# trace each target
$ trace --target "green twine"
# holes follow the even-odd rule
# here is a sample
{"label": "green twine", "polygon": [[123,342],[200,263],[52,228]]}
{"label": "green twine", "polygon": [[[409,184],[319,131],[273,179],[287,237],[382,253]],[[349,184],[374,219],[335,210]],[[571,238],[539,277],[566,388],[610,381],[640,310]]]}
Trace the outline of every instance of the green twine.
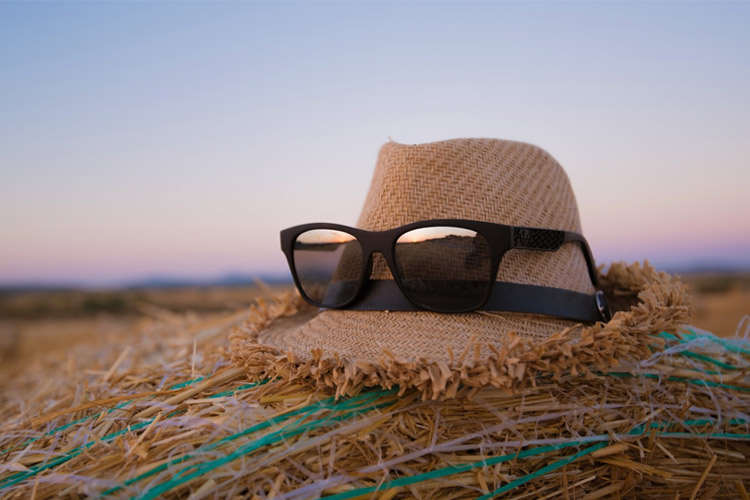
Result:
{"label": "green twine", "polygon": [[104,414],[108,414],[122,408],[131,402],[130,401],[126,401],[114,407],[100,412],[98,414],[92,415],[75,420],[46,432],[36,437],[30,438],[24,442],[10,447],[4,450],[0,451],[0,456],[11,452],[16,449],[27,446],[27,445],[47,436],[51,435],[69,428],[80,423],[82,423],[93,418],[98,418]]}
{"label": "green twine", "polygon": [[750,348],[746,349],[737,344],[747,345],[747,342],[743,341],[735,343],[731,342],[726,339],[713,335],[698,334],[694,329],[690,328],[690,333],[681,333],[682,339],[673,334],[666,332],[662,332],[656,336],[683,344],[696,339],[705,339],[718,344],[728,351],[737,354],[750,354]]}
{"label": "green twine", "polygon": [[[410,485],[428,480],[464,472],[481,467],[490,466],[516,459],[522,459],[573,446],[578,446],[580,442],[572,442],[545,446],[490,458],[476,462],[447,467],[416,475],[392,480],[376,486],[361,488],[328,496],[322,497],[327,500],[344,500],[367,494],[383,491],[397,487]],[[607,442],[595,444],[592,448],[602,448]]]}
{"label": "green twine", "polygon": [[[92,415],[86,416],[63,425],[46,432],[37,437],[31,438],[22,443],[0,451],[0,455],[3,455],[21,447],[24,447],[44,437],[52,435],[69,428],[77,424],[85,422],[92,419],[97,419],[103,415],[111,413],[126,406],[134,400],[127,400],[117,405],[113,408],[108,409]],[[167,390],[176,390],[204,380],[202,376],[195,379],[184,382],[172,386]],[[263,381],[259,383],[266,383]],[[240,389],[238,387],[235,391]],[[213,397],[219,397],[217,395]]]}
{"label": "green twine", "polygon": [[[709,356],[702,354],[689,351],[685,351],[680,353],[681,355],[706,362],[712,364],[729,371],[740,370],[741,368],[715,359]],[[715,374],[720,373],[715,371],[705,371],[705,373],[711,374]]]}
{"label": "green twine", "polygon": [[[546,466],[530,474],[511,482],[492,492],[477,499],[488,499],[517,487],[529,481],[570,463],[592,452],[609,445],[609,440],[613,437],[608,434],[602,434],[584,439],[529,449],[516,453],[503,455],[471,463],[447,467],[416,475],[388,481],[376,486],[360,488],[333,495],[322,497],[327,500],[344,500],[376,492],[380,492],[397,487],[404,486],[459,473],[516,459],[523,459],[570,447],[580,446],[595,441],[601,441],[569,457],[564,458]],[[675,438],[692,438],[701,437],[750,440],[750,434],[718,433],[703,433],[699,434],[683,432],[661,432],[656,436]],[[685,425],[706,425],[715,422],[714,419],[685,420]],[[645,434],[646,426],[638,426],[622,437],[632,437]],[[647,427],[657,429],[672,427],[678,424],[666,422],[653,422]],[[731,424],[746,424],[750,421],[738,419],[732,419]]]}
{"label": "green twine", "polygon": [[477,500],[487,500],[493,497],[522,485],[531,480],[562,467],[577,460],[582,457],[602,448],[609,444],[606,442],[602,442],[586,448],[571,456],[559,460],[523,477],[517,479],[499,488],[492,492],[478,498]]}
{"label": "green twine", "polygon": [[[201,381],[205,379],[205,377],[201,376],[197,377],[197,378],[190,380],[174,385],[173,386],[168,389],[170,390],[175,390],[180,389]],[[209,378],[213,375],[209,375],[208,378]]]}
{"label": "green twine", "polygon": [[[92,440],[83,445],[77,447],[73,449],[66,454],[50,461],[31,468],[27,471],[14,474],[0,482],[0,490],[18,483],[37,474],[42,471],[56,466],[68,461],[77,456],[97,442]],[[151,423],[155,419],[150,419],[130,426],[120,431],[115,432],[100,438],[101,441],[106,442],[110,441],[121,435],[125,434],[131,431],[140,429]]]}
{"label": "green twine", "polygon": [[[29,470],[13,474],[0,482],[0,490],[10,486],[14,485],[43,471],[57,466],[74,458],[92,446],[97,441],[92,441],[71,450],[64,455],[37,466],[30,468]],[[100,440],[104,442],[109,442],[120,436],[129,432],[138,430],[152,423],[154,419],[152,418],[129,426],[122,430],[103,436]],[[202,376],[198,378],[172,387],[170,390],[177,389],[187,386],[202,380]],[[99,413],[99,415],[112,412],[122,408],[132,401],[127,401],[118,405],[114,408]],[[98,415],[93,415],[70,423],[62,427],[63,429],[86,420],[96,417]],[[62,429],[58,428],[43,435],[49,435]],[[168,418],[176,415],[182,412],[175,412],[167,415]],[[39,437],[31,439],[32,442],[40,438]],[[247,385],[254,386],[254,384],[248,384]]]}
{"label": "green twine", "polygon": [[[122,484],[109,489],[101,493],[102,496],[109,495],[146,478],[187,461],[201,454],[215,449],[226,443],[233,441],[241,437],[250,435],[299,415],[303,416],[302,420],[322,409],[332,408],[331,404],[335,402],[335,398],[327,398],[318,402],[278,416],[252,426],[246,429],[199,448],[193,452],[171,460],[126,481]],[[341,404],[341,407],[345,408],[358,403],[363,399],[372,400],[372,393],[364,393]],[[257,384],[246,384],[235,389],[248,388],[266,382],[262,381]]]}
{"label": "green twine", "polygon": [[694,329],[690,328],[690,334],[682,334],[686,339],[705,338],[720,345],[725,349],[731,352],[741,354],[750,354],[750,345],[746,348],[740,347],[738,344],[748,345],[748,342],[743,340],[736,343],[732,343],[726,339],[713,335],[698,334]]}
{"label": "green twine", "polygon": [[[250,435],[274,425],[285,421],[297,415],[302,415],[303,419],[320,410],[331,408],[331,404],[335,402],[335,398],[326,398],[326,399],[259,423],[241,431],[199,448],[193,452],[171,460],[136,477],[126,481],[121,485],[116,486],[105,491],[101,495],[105,496],[120,490],[124,487],[129,486],[141,480],[163,471],[174,465],[178,465],[202,453],[208,452],[221,446],[222,444],[230,442],[242,437]],[[356,404],[372,393],[365,393],[346,401],[348,405]]]}
{"label": "green twine", "polygon": [[[731,352],[738,353],[750,354],[750,350],[745,350],[726,341],[726,340],[713,336],[696,334],[692,329],[692,334],[682,333],[684,339],[679,339],[676,335],[665,332],[658,333],[657,337],[675,342],[679,344],[684,344],[696,339],[706,339],[710,341],[718,343]],[[697,359],[730,371],[743,369],[743,367],[738,367],[724,362],[704,354],[694,352],[689,350],[677,353],[683,356]],[[714,374],[719,373],[714,371],[701,370],[705,373]],[[732,349],[728,348],[732,345]]]}
{"label": "green twine", "polygon": [[[240,457],[251,453],[263,447],[274,444],[307,431],[344,421],[363,413],[386,406],[391,403],[383,403],[360,408],[353,404],[353,398],[342,405],[343,408],[351,411],[338,416],[330,415],[322,419],[302,424],[306,418],[305,416],[282,428],[252,441],[241,446],[231,453],[223,457],[187,467],[175,473],[172,479],[147,490],[135,498],[142,500],[149,500],[157,497],[177,486],[190,481],[214,469],[231,462]],[[384,395],[395,392],[393,389],[385,392],[374,391],[359,396],[370,396],[358,403],[359,406],[364,406]],[[331,411],[338,412],[339,408],[334,406]],[[218,441],[214,447],[219,446]]]}
{"label": "green twine", "polygon": [[[668,376],[666,380],[673,381],[685,382],[699,385],[729,389],[745,392],[750,392],[750,388],[721,383],[699,379],[688,378],[684,377]],[[638,378],[640,377],[652,379],[658,379],[662,377],[661,375],[653,374],[635,374],[624,372],[609,372],[605,375],[623,378]],[[593,372],[594,374],[602,376],[606,374],[600,372]]]}

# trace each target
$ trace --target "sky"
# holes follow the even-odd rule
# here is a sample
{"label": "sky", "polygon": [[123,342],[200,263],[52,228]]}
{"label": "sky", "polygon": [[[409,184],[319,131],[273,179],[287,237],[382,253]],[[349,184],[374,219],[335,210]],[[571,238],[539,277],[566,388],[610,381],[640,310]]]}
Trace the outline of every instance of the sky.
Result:
{"label": "sky", "polygon": [[385,142],[420,143],[459,137],[493,137],[535,143],[550,152],[564,167],[576,192],[584,232],[598,262],[647,260],[666,269],[707,264],[750,268],[750,2],[665,2],[347,3],[161,2],[1,2],[0,7],[0,284],[53,284],[116,285],[155,275],[204,278],[239,272],[262,276],[287,274],[278,236],[279,229],[316,220],[354,225],[363,204],[380,146]]}

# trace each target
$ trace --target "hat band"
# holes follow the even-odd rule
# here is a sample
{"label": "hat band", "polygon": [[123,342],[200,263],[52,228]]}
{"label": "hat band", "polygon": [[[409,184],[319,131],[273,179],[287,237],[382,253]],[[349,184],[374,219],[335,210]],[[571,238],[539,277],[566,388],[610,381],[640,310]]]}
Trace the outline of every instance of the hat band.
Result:
{"label": "hat band", "polygon": [[[495,282],[489,300],[478,310],[548,315],[580,322],[609,321],[609,309],[603,292],[599,291],[592,295],[564,289],[516,283]],[[355,303],[347,307],[348,310],[371,311],[385,310],[390,311],[419,311],[423,310],[409,301],[403,294],[394,280],[370,280],[367,289]],[[331,285],[330,293],[335,295],[337,289],[351,286],[347,281]]]}

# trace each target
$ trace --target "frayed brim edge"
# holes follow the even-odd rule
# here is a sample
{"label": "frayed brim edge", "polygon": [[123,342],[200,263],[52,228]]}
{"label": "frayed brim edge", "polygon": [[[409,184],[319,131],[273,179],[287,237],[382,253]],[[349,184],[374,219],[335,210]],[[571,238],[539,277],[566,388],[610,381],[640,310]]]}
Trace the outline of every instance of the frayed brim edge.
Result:
{"label": "frayed brim edge", "polygon": [[676,277],[657,271],[647,263],[614,263],[600,277],[600,287],[611,297],[637,297],[637,302],[627,310],[617,312],[609,322],[587,326],[577,325],[554,334],[541,341],[534,341],[510,332],[502,344],[487,346],[492,355],[480,357],[481,346],[471,342],[461,354],[450,362],[432,361],[422,358],[403,361],[385,350],[376,362],[344,359],[336,354],[326,354],[319,350],[312,351],[310,360],[301,360],[292,352],[259,343],[259,334],[279,319],[292,316],[308,307],[296,293],[281,294],[270,301],[260,300],[253,306],[246,322],[235,329],[231,337],[232,363],[244,368],[251,381],[280,378],[335,389],[336,396],[357,394],[363,387],[380,386],[386,388],[398,387],[401,393],[411,388],[420,391],[423,399],[442,399],[471,394],[487,385],[510,391],[536,385],[539,377],[559,378],[563,373],[591,375],[592,371],[605,371],[616,366],[628,365],[649,357],[663,346],[663,341],[654,335],[660,332],[676,333],[681,325],[688,323],[691,310],[690,299],[685,285]]}

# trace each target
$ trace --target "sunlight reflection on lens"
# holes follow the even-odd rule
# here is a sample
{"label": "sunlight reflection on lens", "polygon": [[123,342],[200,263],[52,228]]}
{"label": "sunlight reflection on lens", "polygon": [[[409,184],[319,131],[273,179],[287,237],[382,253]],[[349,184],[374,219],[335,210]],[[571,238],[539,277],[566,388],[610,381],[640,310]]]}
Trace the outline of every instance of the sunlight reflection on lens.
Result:
{"label": "sunlight reflection on lens", "polygon": [[398,243],[416,243],[429,240],[443,238],[451,236],[475,237],[477,233],[474,231],[466,229],[453,227],[428,227],[413,230],[406,233],[399,237]]}

